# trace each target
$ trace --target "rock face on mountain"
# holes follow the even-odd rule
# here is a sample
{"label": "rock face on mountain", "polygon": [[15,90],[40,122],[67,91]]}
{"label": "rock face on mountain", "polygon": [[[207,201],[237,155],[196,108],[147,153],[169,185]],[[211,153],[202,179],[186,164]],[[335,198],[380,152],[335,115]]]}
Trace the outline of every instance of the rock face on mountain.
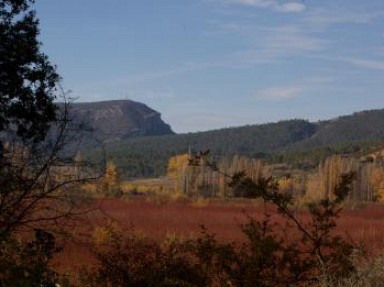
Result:
{"label": "rock face on mountain", "polygon": [[83,103],[72,103],[70,109],[70,115],[77,121],[84,122],[88,127],[92,128],[94,137],[103,142],[114,142],[131,137],[157,135],[173,134],[171,127],[162,120],[160,113],[150,108],[145,104],[129,100],[115,100],[109,101]]}

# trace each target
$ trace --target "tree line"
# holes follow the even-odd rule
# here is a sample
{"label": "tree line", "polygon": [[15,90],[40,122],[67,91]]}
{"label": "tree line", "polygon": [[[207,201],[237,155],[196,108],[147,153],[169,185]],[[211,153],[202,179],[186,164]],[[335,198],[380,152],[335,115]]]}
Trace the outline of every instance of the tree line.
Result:
{"label": "tree line", "polygon": [[[321,161],[334,154],[360,156],[382,146],[383,141],[381,120],[374,124],[373,121],[383,112],[379,111],[372,111],[363,117],[351,116],[344,120],[315,124],[300,120],[285,121],[273,124],[235,128],[231,128],[208,132],[150,137],[133,138],[107,145],[107,156],[121,169],[123,178],[154,177],[166,175],[167,165],[170,157],[180,154],[187,153],[189,149],[195,151],[210,149],[218,156],[227,156],[231,157],[237,155],[262,160],[268,163],[286,163],[297,168],[310,170],[317,168]],[[87,152],[95,158],[102,156],[88,150]],[[375,127],[364,130],[364,126],[371,124]],[[357,129],[352,124],[355,120]]]}
{"label": "tree line", "polygon": [[384,199],[384,158],[383,151],[379,151],[359,159],[350,156],[332,155],[323,160],[316,169],[310,171],[295,169],[286,164],[266,164],[262,160],[249,158],[244,156],[222,157],[216,159],[212,157],[205,158],[198,156],[199,161],[195,162],[193,157],[187,153],[171,157],[168,164],[167,176],[173,179],[175,191],[184,194],[189,197],[244,197],[244,195],[229,187],[228,182],[229,175],[242,171],[255,181],[267,177],[273,177],[279,185],[280,191],[288,193],[300,198],[309,200],[327,198],[331,197],[332,191],[339,183],[340,178],[343,174],[354,172],[356,176],[347,199],[353,201],[363,201],[370,202]]}

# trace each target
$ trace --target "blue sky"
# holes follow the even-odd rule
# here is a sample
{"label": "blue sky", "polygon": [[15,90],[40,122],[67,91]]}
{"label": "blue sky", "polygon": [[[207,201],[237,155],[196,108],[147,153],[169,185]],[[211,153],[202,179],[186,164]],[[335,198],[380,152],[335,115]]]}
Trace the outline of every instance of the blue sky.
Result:
{"label": "blue sky", "polygon": [[315,121],[347,114],[366,109],[384,108],[384,0],[139,0],[38,0],[35,7],[41,22],[41,38],[43,50],[56,65],[63,79],[63,87],[80,101],[94,101],[120,99],[129,99],[142,102],[162,113],[162,117],[178,133],[202,131],[249,124],[257,124],[295,118],[300,118]]}

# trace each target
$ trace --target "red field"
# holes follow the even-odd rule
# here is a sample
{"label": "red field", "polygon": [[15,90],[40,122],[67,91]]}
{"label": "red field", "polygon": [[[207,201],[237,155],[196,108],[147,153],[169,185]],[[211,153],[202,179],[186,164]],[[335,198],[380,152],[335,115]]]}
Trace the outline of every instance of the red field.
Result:
{"label": "red field", "polygon": [[[133,228],[156,240],[161,240],[168,236],[176,234],[185,238],[198,236],[200,231],[200,225],[204,224],[210,233],[215,233],[220,240],[231,241],[241,240],[242,236],[239,225],[246,220],[246,213],[261,218],[265,212],[272,213],[271,208],[266,207],[261,203],[256,204],[232,202],[211,203],[201,206],[196,206],[190,203],[173,202],[164,204],[160,204],[143,200],[132,200],[126,201],[115,199],[101,199],[96,202],[102,211],[110,217],[126,227]],[[380,204],[372,204],[358,210],[344,210],[338,222],[337,231],[356,243],[364,243],[370,252],[380,251],[384,249],[384,206]],[[61,267],[66,271],[90,262],[86,246],[70,243],[60,256]],[[102,217],[99,213],[90,218],[91,229],[103,223]],[[300,217],[305,220],[307,216],[303,212]],[[272,219],[280,221],[276,216]]]}

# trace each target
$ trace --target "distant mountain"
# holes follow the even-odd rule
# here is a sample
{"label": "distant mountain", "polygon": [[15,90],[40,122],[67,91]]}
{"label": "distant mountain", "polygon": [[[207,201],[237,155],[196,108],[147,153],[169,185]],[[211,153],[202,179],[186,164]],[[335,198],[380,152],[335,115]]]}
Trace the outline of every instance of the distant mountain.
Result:
{"label": "distant mountain", "polygon": [[318,127],[317,132],[311,137],[303,142],[304,145],[309,146],[316,146],[331,145],[346,142],[359,142],[367,140],[379,140],[384,139],[384,109],[380,109],[376,110],[368,110],[357,112],[351,115],[343,116],[326,121],[317,122]]}
{"label": "distant mountain", "polygon": [[263,158],[270,161],[289,161],[299,165],[304,161],[306,165],[314,166],[326,156],[335,153],[346,153],[362,151],[374,143],[384,142],[384,109],[359,112],[347,116],[343,116],[330,120],[312,123],[304,120],[291,120],[259,125],[250,125],[241,127],[229,128],[204,132],[162,136],[158,137],[132,138],[113,143],[109,148],[110,156],[129,177],[146,176],[156,176],[164,174],[169,157],[173,155],[188,152],[189,147],[196,151],[209,148],[214,156],[232,156],[237,154],[252,157]]}
{"label": "distant mountain", "polygon": [[84,103],[73,103],[70,107],[70,115],[76,121],[83,122],[93,130],[93,136],[102,142],[114,142],[133,137],[173,134],[171,127],[162,120],[160,113],[150,108],[145,104],[129,100],[115,100],[111,101],[107,101]]}

